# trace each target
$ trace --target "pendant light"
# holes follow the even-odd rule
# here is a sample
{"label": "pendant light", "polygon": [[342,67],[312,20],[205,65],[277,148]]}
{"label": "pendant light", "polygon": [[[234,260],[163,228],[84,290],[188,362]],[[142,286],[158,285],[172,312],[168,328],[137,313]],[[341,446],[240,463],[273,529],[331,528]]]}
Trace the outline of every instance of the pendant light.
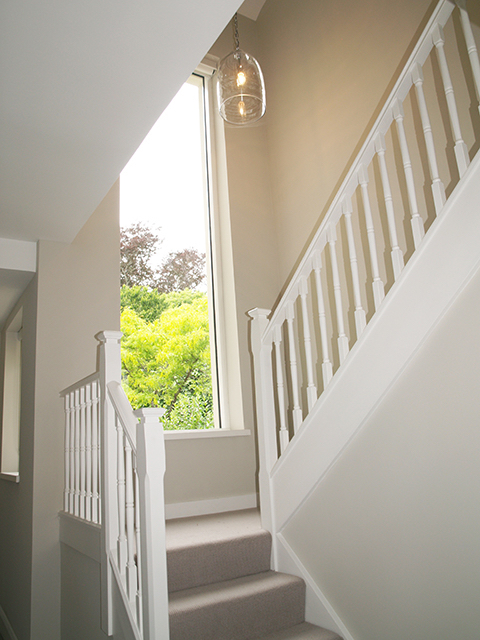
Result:
{"label": "pendant light", "polygon": [[256,121],[264,115],[266,108],[265,86],[262,72],[256,59],[241,50],[239,46],[238,25],[238,20],[236,12],[234,18],[234,37],[235,49],[220,61],[218,69],[217,96],[220,115],[228,123],[238,125],[245,125]]}

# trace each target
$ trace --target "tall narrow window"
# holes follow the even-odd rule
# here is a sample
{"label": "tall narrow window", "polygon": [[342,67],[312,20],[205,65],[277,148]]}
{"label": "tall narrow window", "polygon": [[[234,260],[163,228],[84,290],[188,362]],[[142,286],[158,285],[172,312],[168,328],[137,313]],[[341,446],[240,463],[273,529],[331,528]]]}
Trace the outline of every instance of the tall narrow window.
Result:
{"label": "tall narrow window", "polygon": [[21,408],[21,363],[22,309],[20,309],[5,330],[4,357],[4,374],[3,397],[2,428],[1,473],[4,478],[18,480],[19,472],[20,414]]}
{"label": "tall narrow window", "polygon": [[225,304],[220,304],[223,273],[229,272],[225,248],[219,253],[219,245],[228,244],[221,240],[214,208],[217,200],[211,145],[212,128],[209,96],[212,68],[203,65],[201,72],[193,74],[165,111],[122,173],[120,182],[122,241],[122,330],[124,334],[122,358],[125,387],[133,406],[163,406],[166,410],[164,425],[166,429],[197,429],[230,427],[225,387],[221,379],[227,375],[221,343],[227,333],[221,330],[225,320]]}

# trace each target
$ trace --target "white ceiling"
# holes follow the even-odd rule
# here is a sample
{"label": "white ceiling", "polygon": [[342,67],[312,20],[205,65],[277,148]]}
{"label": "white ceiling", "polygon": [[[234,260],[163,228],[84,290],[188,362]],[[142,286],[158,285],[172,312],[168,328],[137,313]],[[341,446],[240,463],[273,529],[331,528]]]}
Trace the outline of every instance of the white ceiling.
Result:
{"label": "white ceiling", "polygon": [[[0,238],[36,242],[39,238],[70,243],[117,179],[121,171],[161,113],[225,27],[238,7],[239,0],[83,0],[79,3],[72,0],[4,0],[0,6],[0,216]],[[0,255],[0,326],[33,275],[31,271],[10,267]],[[265,0],[246,0],[239,11],[255,20]]]}
{"label": "white ceiling", "polygon": [[2,88],[0,106],[0,237],[34,241],[40,238],[70,242],[102,199],[159,115],[226,25],[237,8],[239,0],[90,0],[50,0],[46,3],[35,0],[5,0],[0,7],[0,75]]}

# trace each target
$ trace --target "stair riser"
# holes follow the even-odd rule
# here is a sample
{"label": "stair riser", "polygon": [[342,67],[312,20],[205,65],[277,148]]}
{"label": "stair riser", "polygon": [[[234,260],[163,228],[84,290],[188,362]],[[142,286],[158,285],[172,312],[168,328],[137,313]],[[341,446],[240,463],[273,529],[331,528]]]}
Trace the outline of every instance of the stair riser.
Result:
{"label": "stair riser", "polygon": [[173,550],[168,552],[167,558],[169,591],[173,592],[222,581],[266,571],[270,569],[271,537],[269,533],[263,531],[255,536],[247,538],[225,541],[214,544]]}
{"label": "stair riser", "polygon": [[304,608],[305,586],[303,582],[299,581],[260,594],[248,595],[233,601],[219,603],[215,602],[201,608],[170,613],[170,640],[246,640],[259,637],[272,632],[301,623],[304,619]]}

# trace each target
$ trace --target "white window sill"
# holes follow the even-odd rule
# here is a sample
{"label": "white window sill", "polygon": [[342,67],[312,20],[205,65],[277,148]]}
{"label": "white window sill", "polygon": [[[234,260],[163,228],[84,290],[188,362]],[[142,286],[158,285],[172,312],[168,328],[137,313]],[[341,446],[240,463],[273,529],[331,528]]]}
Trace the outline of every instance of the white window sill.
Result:
{"label": "white window sill", "polygon": [[164,436],[165,440],[177,440],[192,439],[209,438],[228,437],[249,436],[252,432],[247,429],[230,430],[226,429],[210,429],[190,430],[164,430]]}
{"label": "white window sill", "polygon": [[0,475],[0,479],[16,483],[19,483],[20,479],[19,473],[17,472],[1,472]]}

